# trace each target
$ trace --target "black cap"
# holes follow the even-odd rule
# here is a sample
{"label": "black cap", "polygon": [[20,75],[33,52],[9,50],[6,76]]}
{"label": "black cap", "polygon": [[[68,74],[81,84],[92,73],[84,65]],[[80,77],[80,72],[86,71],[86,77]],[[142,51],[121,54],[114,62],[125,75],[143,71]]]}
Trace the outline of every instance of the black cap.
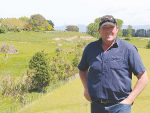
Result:
{"label": "black cap", "polygon": [[99,28],[100,30],[103,26],[108,25],[115,26],[117,23],[114,17],[110,15],[106,15],[102,17],[99,24]]}

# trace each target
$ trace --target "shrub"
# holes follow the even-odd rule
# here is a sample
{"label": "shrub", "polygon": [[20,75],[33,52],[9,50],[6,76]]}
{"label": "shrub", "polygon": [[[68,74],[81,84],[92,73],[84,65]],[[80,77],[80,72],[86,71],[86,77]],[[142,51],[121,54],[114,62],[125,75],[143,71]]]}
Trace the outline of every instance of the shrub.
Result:
{"label": "shrub", "polygon": [[149,49],[150,49],[150,41],[148,41],[148,43],[146,47]]}
{"label": "shrub", "polygon": [[21,32],[21,29],[18,27],[14,29],[14,32]]}
{"label": "shrub", "polygon": [[0,33],[4,33],[8,32],[7,26],[6,28],[3,24],[0,28]]}
{"label": "shrub", "polygon": [[125,40],[129,40],[128,41],[132,39],[130,37],[126,37]]}
{"label": "shrub", "polygon": [[28,23],[26,23],[24,28],[27,32],[28,31],[32,30],[32,28],[30,24]]}
{"label": "shrub", "polygon": [[0,84],[0,88],[1,96],[4,98],[11,97],[12,101],[11,99],[12,103],[13,101],[17,101],[17,100],[21,103],[26,100],[27,89],[26,85],[24,81],[25,80],[24,77],[26,76],[20,76],[22,77],[18,80],[20,81],[16,81],[13,77],[6,75],[5,76],[5,72],[3,76],[0,76],[1,77]]}
{"label": "shrub", "polygon": [[35,86],[37,86],[36,88],[40,91],[44,88],[49,85],[50,81],[50,74],[48,60],[46,57],[45,53],[43,52],[37,52],[32,58],[29,63],[29,69],[33,70],[32,73],[33,73],[32,80]]}

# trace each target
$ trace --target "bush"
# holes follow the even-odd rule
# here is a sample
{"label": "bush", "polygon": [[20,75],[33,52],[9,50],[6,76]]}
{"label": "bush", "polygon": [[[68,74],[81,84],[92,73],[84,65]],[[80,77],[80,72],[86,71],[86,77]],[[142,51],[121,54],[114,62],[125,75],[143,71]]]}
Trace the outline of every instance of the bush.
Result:
{"label": "bush", "polygon": [[128,41],[132,39],[130,37],[126,37],[125,40],[129,40]]}
{"label": "bush", "polygon": [[20,81],[16,81],[13,77],[6,75],[5,76],[5,72],[3,76],[1,76],[0,85],[0,90],[1,94],[0,96],[4,98],[11,97],[12,101],[11,99],[12,102],[17,101],[19,101],[21,103],[26,100],[27,88],[25,83],[26,79],[25,81],[25,76],[20,76],[22,77],[18,80]]}
{"label": "bush", "polygon": [[148,43],[146,47],[149,49],[150,49],[150,41],[148,41]]}
{"label": "bush", "polygon": [[24,29],[24,30],[28,31],[32,30],[32,28],[30,24],[28,23],[26,23]]}
{"label": "bush", "polygon": [[74,25],[70,26],[67,26],[67,29],[65,30],[70,31],[79,32],[79,28],[76,26],[72,26]]}
{"label": "bush", "polygon": [[33,74],[32,79],[33,83],[36,87],[34,88],[36,88],[40,91],[44,88],[49,85],[50,81],[50,74],[49,69],[48,58],[47,60],[46,56],[44,52],[37,52],[32,58],[29,63],[29,69],[33,70],[32,72]]}
{"label": "bush", "polygon": [[25,23],[18,19],[14,18],[8,18],[2,21],[2,25],[6,26],[8,29],[9,30],[11,31],[19,27],[21,29],[23,29],[25,24]]}
{"label": "bush", "polygon": [[0,33],[7,33],[8,31],[7,26],[6,28],[3,24],[0,28]]}
{"label": "bush", "polygon": [[18,27],[14,29],[14,32],[21,32],[21,29]]}

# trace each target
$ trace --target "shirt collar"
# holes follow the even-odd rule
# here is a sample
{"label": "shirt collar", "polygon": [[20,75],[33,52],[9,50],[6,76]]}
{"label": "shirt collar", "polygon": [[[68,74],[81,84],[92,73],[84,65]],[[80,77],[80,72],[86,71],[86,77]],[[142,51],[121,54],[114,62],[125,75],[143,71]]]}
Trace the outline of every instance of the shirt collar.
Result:
{"label": "shirt collar", "polygon": [[[115,43],[113,45],[114,47],[118,47],[120,42],[118,38],[116,37]],[[98,45],[101,46],[102,40],[102,39],[101,37],[98,41]]]}

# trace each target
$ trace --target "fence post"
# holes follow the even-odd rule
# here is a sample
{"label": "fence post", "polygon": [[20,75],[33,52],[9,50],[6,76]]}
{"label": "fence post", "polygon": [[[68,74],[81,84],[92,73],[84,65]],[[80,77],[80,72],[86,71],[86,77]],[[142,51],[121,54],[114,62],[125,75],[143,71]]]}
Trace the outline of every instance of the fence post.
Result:
{"label": "fence post", "polygon": [[30,98],[30,105],[31,103],[31,96]]}
{"label": "fence post", "polygon": [[14,106],[14,113],[15,111],[15,104]]}
{"label": "fence post", "polygon": [[49,93],[51,89],[51,88],[50,86],[49,89]]}
{"label": "fence post", "polygon": [[12,105],[11,107],[11,113],[12,113]]}

